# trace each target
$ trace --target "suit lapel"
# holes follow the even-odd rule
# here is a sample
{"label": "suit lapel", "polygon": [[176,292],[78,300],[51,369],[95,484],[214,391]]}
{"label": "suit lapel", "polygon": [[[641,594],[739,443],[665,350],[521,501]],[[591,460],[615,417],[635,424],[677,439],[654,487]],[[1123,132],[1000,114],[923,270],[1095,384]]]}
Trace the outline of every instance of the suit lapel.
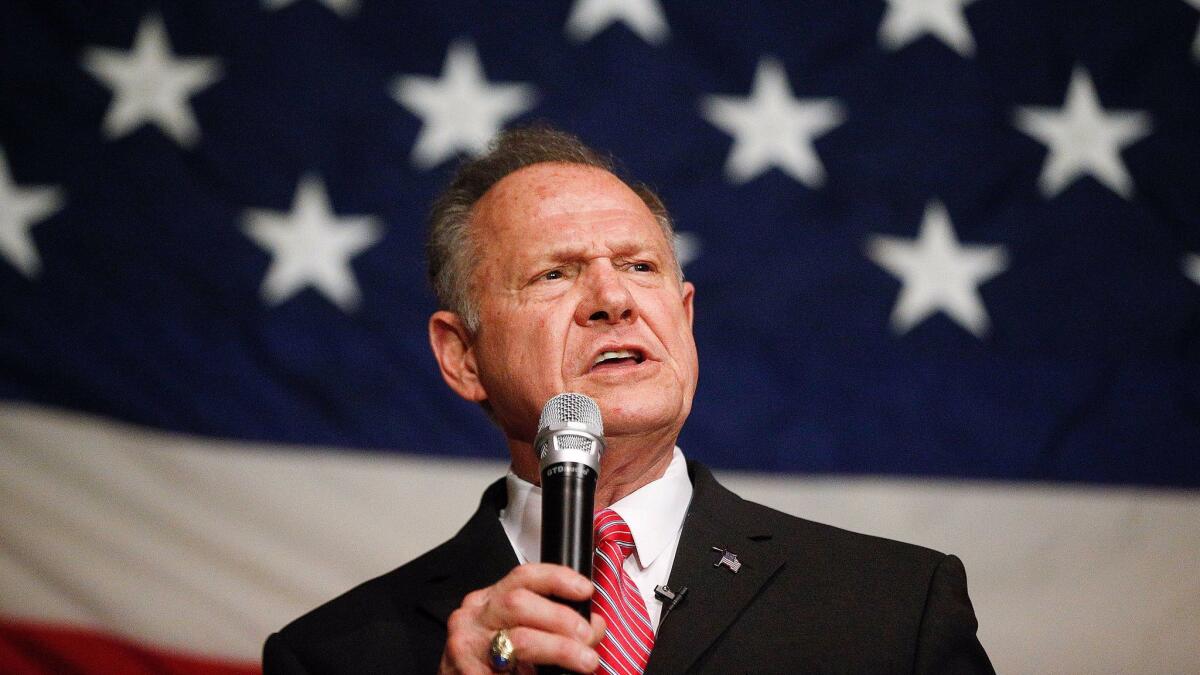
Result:
{"label": "suit lapel", "polygon": [[[783,564],[784,558],[772,543],[772,533],[750,517],[741,499],[717,483],[708,470],[700,464],[688,462],[693,485],[693,496],[673,565],[669,585],[675,592],[686,585],[688,591],[675,609],[662,621],[646,673],[685,673],[705,650],[711,646]],[[722,554],[712,551],[713,546],[727,549],[736,554],[743,565],[736,574],[725,566],[713,567]]]}
{"label": "suit lapel", "polygon": [[[673,590],[688,586],[686,596],[661,624],[646,674],[686,672],[738,616],[785,562],[772,540],[772,533],[750,515],[743,500],[719,484],[704,466],[689,461],[689,471],[693,484],[693,495],[668,583]],[[503,479],[489,486],[476,513],[427,566],[434,571],[426,579],[419,605],[443,625],[468,592],[494,584],[519,563],[498,519],[507,499]],[[713,567],[720,554],[711,550],[714,545],[736,553],[742,566],[736,574],[726,567]]]}
{"label": "suit lapel", "polygon": [[507,499],[504,479],[500,479],[487,489],[475,514],[450,541],[437,560],[432,562],[433,573],[427,578],[420,602],[422,608],[444,624],[454,610],[458,608],[467,593],[493,584],[519,564],[516,556],[499,520],[499,511],[504,508]]}

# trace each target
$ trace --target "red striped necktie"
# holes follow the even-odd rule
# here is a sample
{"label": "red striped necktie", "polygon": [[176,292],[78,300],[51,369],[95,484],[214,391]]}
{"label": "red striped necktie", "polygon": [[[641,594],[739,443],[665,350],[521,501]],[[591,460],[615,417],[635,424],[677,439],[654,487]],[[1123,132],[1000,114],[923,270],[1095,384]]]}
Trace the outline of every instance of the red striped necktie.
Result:
{"label": "red striped necktie", "polygon": [[600,670],[615,675],[639,675],[644,672],[654,641],[654,635],[644,601],[637,587],[623,569],[623,562],[634,550],[633,538],[629,527],[618,514],[610,509],[604,509],[594,515],[594,538],[596,549],[593,564],[593,574],[596,591],[593,596],[592,611],[600,613],[605,619],[607,626],[606,636],[597,648],[600,659]]}

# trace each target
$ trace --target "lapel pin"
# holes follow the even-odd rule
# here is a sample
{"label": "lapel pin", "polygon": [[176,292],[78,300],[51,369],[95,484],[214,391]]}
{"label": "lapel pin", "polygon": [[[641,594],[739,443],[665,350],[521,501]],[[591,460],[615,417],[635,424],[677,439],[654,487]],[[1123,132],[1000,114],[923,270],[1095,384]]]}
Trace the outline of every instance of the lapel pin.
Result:
{"label": "lapel pin", "polygon": [[713,567],[718,567],[725,566],[732,572],[736,574],[740,569],[742,565],[736,554],[724,549],[713,546],[712,551],[721,553],[721,558],[713,564]]}

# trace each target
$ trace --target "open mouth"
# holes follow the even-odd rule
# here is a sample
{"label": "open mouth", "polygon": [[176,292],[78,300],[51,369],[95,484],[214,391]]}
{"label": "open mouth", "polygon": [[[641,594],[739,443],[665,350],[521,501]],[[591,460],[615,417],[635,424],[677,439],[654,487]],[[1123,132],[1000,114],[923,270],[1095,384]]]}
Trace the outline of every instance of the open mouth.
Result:
{"label": "open mouth", "polygon": [[605,351],[597,355],[591,368],[592,371],[617,367],[640,364],[645,360],[645,355],[639,350],[621,349],[623,350]]}

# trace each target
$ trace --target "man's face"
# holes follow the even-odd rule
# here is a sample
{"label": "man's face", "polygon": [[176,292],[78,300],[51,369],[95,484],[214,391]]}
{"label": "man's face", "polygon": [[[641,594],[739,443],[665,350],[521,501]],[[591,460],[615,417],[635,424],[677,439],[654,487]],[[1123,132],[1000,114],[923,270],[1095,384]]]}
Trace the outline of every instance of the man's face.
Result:
{"label": "man's face", "polygon": [[471,228],[482,255],[473,275],[473,290],[480,312],[480,327],[471,345],[482,386],[495,416],[510,437],[532,441],[542,406],[551,396],[568,391],[586,393],[599,403],[607,436],[661,432],[677,434],[689,412],[698,376],[697,354],[691,328],[693,287],[678,280],[672,249],[652,213],[634,192],[609,172],[580,165],[542,163],[514,172],[493,186],[474,206]]}

